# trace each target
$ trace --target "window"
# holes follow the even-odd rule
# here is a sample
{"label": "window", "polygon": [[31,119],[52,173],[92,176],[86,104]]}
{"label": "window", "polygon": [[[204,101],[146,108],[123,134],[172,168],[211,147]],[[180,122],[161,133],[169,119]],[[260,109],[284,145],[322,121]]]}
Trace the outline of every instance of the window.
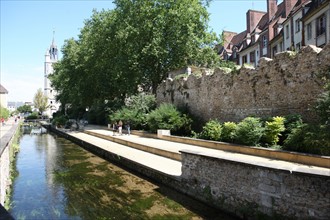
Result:
{"label": "window", "polygon": [[251,52],[250,53],[250,61],[251,63],[255,62],[255,51]]}
{"label": "window", "polygon": [[295,20],[295,31],[296,33],[300,32],[300,19],[296,19],[298,20]]}
{"label": "window", "polygon": [[307,38],[309,41],[312,37],[312,26],[310,22],[308,25],[307,23]]}
{"label": "window", "polygon": [[273,49],[273,55],[272,53],[273,57],[274,57],[277,52],[277,46],[274,46]]}
{"label": "window", "polygon": [[248,63],[247,62],[247,55],[246,55],[242,57],[242,64]]}
{"label": "window", "polygon": [[263,48],[267,47],[267,38],[265,34],[263,37]]}
{"label": "window", "polygon": [[236,59],[237,57],[237,49],[236,45],[233,49],[233,59]]}
{"label": "window", "polygon": [[326,18],[324,14],[318,18],[317,19],[317,36],[319,36],[325,33],[326,27]]}
{"label": "window", "polygon": [[286,25],[286,39],[290,38],[289,37],[289,25]]}

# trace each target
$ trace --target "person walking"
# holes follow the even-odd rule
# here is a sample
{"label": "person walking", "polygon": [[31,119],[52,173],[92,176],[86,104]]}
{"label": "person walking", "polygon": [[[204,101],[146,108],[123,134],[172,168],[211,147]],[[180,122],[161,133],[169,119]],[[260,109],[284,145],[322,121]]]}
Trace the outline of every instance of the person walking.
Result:
{"label": "person walking", "polygon": [[118,131],[119,135],[122,135],[122,130],[123,122],[120,120],[118,123]]}
{"label": "person walking", "polygon": [[126,126],[127,132],[127,134],[130,135],[130,123],[128,121]]}

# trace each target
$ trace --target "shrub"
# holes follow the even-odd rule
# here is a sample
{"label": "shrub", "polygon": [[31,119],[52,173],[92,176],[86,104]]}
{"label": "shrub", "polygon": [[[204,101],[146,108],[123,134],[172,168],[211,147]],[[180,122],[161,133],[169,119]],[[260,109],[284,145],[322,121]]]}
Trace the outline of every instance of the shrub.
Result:
{"label": "shrub", "polygon": [[264,130],[261,123],[259,118],[249,117],[247,117],[237,125],[235,141],[236,143],[240,144],[251,145],[249,146],[257,145],[263,134]]}
{"label": "shrub", "polygon": [[234,142],[235,137],[236,133],[237,124],[233,122],[225,122],[222,127],[221,141],[228,142]]}
{"label": "shrub", "polygon": [[202,139],[209,140],[219,141],[221,136],[222,127],[219,121],[215,120],[211,120],[205,124],[201,133],[197,135],[197,137]]}
{"label": "shrub", "polygon": [[262,138],[264,142],[271,145],[275,145],[278,143],[279,139],[279,137],[281,134],[285,129],[284,124],[285,118],[283,117],[274,117],[273,116],[272,121],[266,121],[265,126],[265,130],[264,134]]}
{"label": "shrub", "polygon": [[113,114],[109,116],[109,121],[112,122],[117,122],[121,120],[125,123],[123,124],[129,123],[131,128],[138,129],[145,129],[146,127],[146,113],[143,112],[136,109],[130,109],[126,107],[125,107],[120,110],[117,111]]}
{"label": "shrub", "polygon": [[8,118],[10,115],[10,113],[8,109],[1,106],[0,109],[0,118],[8,119]]}
{"label": "shrub", "polygon": [[292,130],[302,125],[303,123],[302,116],[298,114],[292,114],[285,116],[284,124],[285,130],[282,132],[280,138],[279,136],[279,141],[278,143],[279,145],[283,145],[285,140],[286,140],[289,134],[292,133]]}
{"label": "shrub", "polygon": [[68,120],[68,118],[64,115],[60,115],[58,116],[54,118],[53,117],[52,124],[53,125],[54,125],[58,127],[64,127],[66,124]]}
{"label": "shrub", "polygon": [[315,108],[318,115],[322,124],[330,124],[330,83],[328,83],[325,88],[325,92],[320,96],[317,102],[317,104]]}
{"label": "shrub", "polygon": [[38,113],[36,112],[31,113],[28,117],[27,115],[27,118],[25,119],[30,120],[38,119]]}
{"label": "shrub", "polygon": [[146,129],[147,119],[146,117],[148,113],[156,108],[156,99],[154,95],[149,95],[142,93],[130,97],[125,100],[125,107],[109,115],[109,122],[113,122],[121,120],[125,123],[130,123],[131,128],[138,129]]}
{"label": "shrub", "polygon": [[176,109],[174,105],[170,104],[161,104],[158,108],[152,111],[147,117],[147,122],[149,127],[152,132],[156,132],[158,128],[159,129],[168,129],[174,132],[178,131],[183,128],[186,129],[184,130],[190,129],[191,119],[190,119],[186,116],[188,115],[182,114]]}
{"label": "shrub", "polygon": [[284,145],[283,149],[285,150],[292,151],[316,154],[330,156],[330,126],[326,125],[313,125],[303,124],[291,130],[293,131],[288,135],[288,138],[284,141]]}

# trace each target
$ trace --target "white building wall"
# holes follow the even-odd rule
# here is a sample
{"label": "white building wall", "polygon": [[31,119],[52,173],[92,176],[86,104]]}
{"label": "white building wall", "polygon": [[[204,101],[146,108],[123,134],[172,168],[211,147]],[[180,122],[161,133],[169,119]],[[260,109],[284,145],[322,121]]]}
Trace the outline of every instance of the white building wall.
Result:
{"label": "white building wall", "polygon": [[[325,37],[326,42],[330,42],[330,38],[329,40],[330,34],[330,2],[327,6],[311,17],[305,21],[304,26],[305,44],[308,45],[315,45],[317,46],[318,39],[317,38],[317,19],[323,14],[325,14],[326,18],[326,33],[324,37]],[[311,26],[311,36],[309,39],[308,32],[308,27],[309,23]]]}
{"label": "white building wall", "polygon": [[[299,51],[302,45],[302,32],[303,30],[301,18],[302,18],[302,10],[298,11],[293,17],[293,36],[294,46],[297,51]],[[299,24],[299,28],[297,30],[297,23]]]}
{"label": "white building wall", "polygon": [[284,48],[282,49],[286,50],[290,50],[291,44],[291,27],[292,29],[291,24],[291,19],[287,19],[283,24],[284,32],[283,42]]}
{"label": "white building wall", "polygon": [[2,93],[0,95],[0,105],[5,108],[8,108],[8,104],[7,95],[8,94]]}

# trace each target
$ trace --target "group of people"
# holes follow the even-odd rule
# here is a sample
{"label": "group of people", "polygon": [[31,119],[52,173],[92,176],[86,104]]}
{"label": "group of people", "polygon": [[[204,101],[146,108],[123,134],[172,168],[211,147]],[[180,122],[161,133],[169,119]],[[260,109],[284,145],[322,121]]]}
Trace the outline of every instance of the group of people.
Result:
{"label": "group of people", "polygon": [[[117,131],[119,135],[123,135],[123,127],[124,125],[122,121],[121,120],[119,121],[117,122],[119,123],[115,122],[113,124],[113,135],[117,134],[116,133]],[[127,129],[127,134],[130,135],[130,125],[128,121],[125,125],[126,131]]]}

